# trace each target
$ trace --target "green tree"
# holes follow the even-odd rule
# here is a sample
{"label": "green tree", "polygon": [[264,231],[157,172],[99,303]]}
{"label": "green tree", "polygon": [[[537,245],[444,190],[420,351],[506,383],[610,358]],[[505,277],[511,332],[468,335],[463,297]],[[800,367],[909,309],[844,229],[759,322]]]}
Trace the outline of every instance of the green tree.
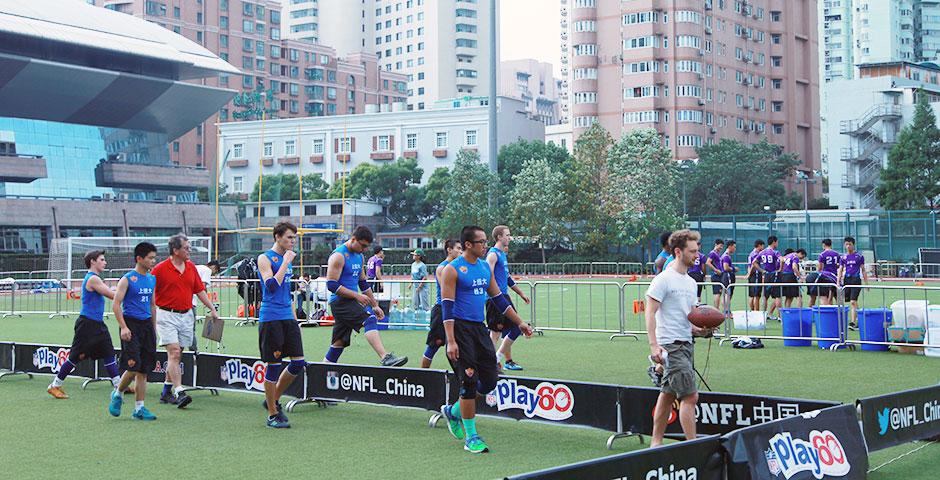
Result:
{"label": "green tree", "polygon": [[612,233],[610,211],[613,191],[608,178],[608,151],[613,143],[613,138],[600,124],[595,123],[579,137],[574,146],[574,158],[570,169],[565,176],[565,184],[566,198],[570,199],[569,214],[567,220],[574,230],[575,240],[579,249],[589,254],[604,253],[608,251]]}
{"label": "green tree", "polygon": [[653,129],[636,129],[623,136],[608,152],[608,165],[610,181],[614,194],[610,212],[617,225],[616,236],[623,244],[642,245],[663,231],[675,230],[683,224],[680,195],[678,191],[678,165],[672,158],[671,152],[663,146],[659,133]]}
{"label": "green tree", "polygon": [[462,228],[467,225],[478,225],[485,229],[495,224],[496,213],[488,207],[488,197],[498,186],[498,177],[489,171],[488,166],[481,163],[479,154],[473,151],[463,150],[457,154],[446,195],[442,214],[430,224],[429,231],[441,238],[453,238],[459,235]]}
{"label": "green tree", "polygon": [[913,122],[902,129],[897,138],[897,142],[889,152],[887,167],[881,172],[880,183],[876,189],[875,194],[882,207],[892,210],[899,210],[925,208],[935,209],[940,191],[940,130],[936,125],[936,118],[928,102],[927,95],[919,89]]}
{"label": "green tree", "polygon": [[446,167],[438,167],[429,178],[425,187],[425,196],[423,200],[424,210],[423,212],[425,220],[430,219],[435,219],[440,216],[444,209],[447,192],[451,177],[450,170]]}
{"label": "green tree", "polygon": [[539,244],[542,256],[542,262],[546,262],[545,249],[548,245],[555,246],[567,237],[567,231],[564,212],[568,205],[564,188],[564,177],[560,171],[552,168],[549,160],[543,157],[533,157],[526,161],[521,171],[513,177],[514,187],[509,196],[508,214],[515,233],[528,238]]}
{"label": "green tree", "polygon": [[259,182],[255,183],[253,190],[250,196],[251,201],[258,201],[259,188],[263,191],[261,198],[262,201],[281,201],[298,200],[300,196],[300,183],[297,175],[287,174],[274,174],[270,175],[263,175]]}
{"label": "green tree", "polygon": [[343,183],[342,178],[337,179],[332,185],[328,193],[328,198],[333,198],[337,199],[342,198],[357,199],[364,198],[369,178],[378,167],[374,165],[365,163],[357,166],[351,171],[347,173],[345,183],[345,193],[343,190]]}
{"label": "green tree", "polygon": [[499,151],[498,158],[498,170],[500,181],[502,198],[507,198],[515,185],[514,177],[521,172],[527,162],[531,159],[545,159],[553,170],[564,168],[570,161],[570,156],[564,148],[538,140],[529,141],[524,138],[512,143],[502,146]]}
{"label": "green tree", "polygon": [[302,179],[304,199],[322,199],[327,198],[327,194],[331,186],[327,182],[323,180],[321,176],[317,174],[309,174],[303,176],[303,181]]}
{"label": "green tree", "polygon": [[689,215],[699,215],[757,213],[763,212],[765,204],[773,210],[797,208],[802,207],[802,198],[800,194],[786,192],[783,182],[794,174],[795,168],[799,163],[794,154],[783,153],[779,146],[770,143],[765,139],[749,146],[733,139],[723,139],[715,144],[698,148],[699,160],[695,166],[683,176],[683,183],[680,187],[680,200],[682,187],[686,189],[687,208]]}

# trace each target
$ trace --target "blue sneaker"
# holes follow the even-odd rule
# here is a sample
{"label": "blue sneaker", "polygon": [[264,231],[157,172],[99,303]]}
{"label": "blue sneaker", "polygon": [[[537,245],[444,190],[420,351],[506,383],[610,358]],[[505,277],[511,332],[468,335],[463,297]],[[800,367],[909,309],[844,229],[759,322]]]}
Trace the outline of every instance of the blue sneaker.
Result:
{"label": "blue sneaker", "polygon": [[123,402],[122,394],[116,390],[113,390],[111,394],[109,407],[108,410],[111,415],[115,417],[119,417],[121,413]]}
{"label": "blue sneaker", "polygon": [[451,406],[445,403],[440,410],[442,416],[447,422],[447,426],[450,433],[458,440],[463,440],[465,435],[461,419],[453,415],[451,411]]}
{"label": "blue sneaker", "polygon": [[134,419],[148,421],[156,420],[158,418],[150,412],[144,405],[139,409],[135,410],[132,416]]}
{"label": "blue sneaker", "polygon": [[489,452],[488,446],[479,435],[474,435],[466,439],[464,449],[468,452],[476,454]]}
{"label": "blue sneaker", "polygon": [[522,371],[523,367],[520,365],[511,360],[507,360],[504,366],[505,370],[518,371]]}
{"label": "blue sneaker", "polygon": [[290,428],[290,425],[287,419],[283,414],[279,413],[273,417],[268,417],[266,424],[267,427],[274,428]]}

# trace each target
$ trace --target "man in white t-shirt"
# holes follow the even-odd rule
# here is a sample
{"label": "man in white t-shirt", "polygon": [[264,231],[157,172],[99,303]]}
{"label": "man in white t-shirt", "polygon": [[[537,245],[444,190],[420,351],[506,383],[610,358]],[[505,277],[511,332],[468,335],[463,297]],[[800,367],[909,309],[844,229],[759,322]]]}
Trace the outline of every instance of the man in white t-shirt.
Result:
{"label": "man in white t-shirt", "polygon": [[[221,265],[219,261],[215,260],[211,260],[205,265],[197,265],[196,268],[198,274],[208,293],[211,283],[211,277],[219,273]],[[198,299],[194,294],[193,299],[193,304],[194,310],[198,305]]]}
{"label": "man in white t-shirt", "polygon": [[711,334],[711,330],[693,326],[688,319],[688,314],[697,302],[697,283],[687,273],[699,254],[700,233],[688,230],[678,230],[669,237],[669,248],[675,259],[658,275],[654,278],[647,292],[645,316],[652,360],[665,367],[660,393],[655,409],[651,447],[661,446],[672,407],[676,399],[680,400],[679,419],[686,438],[690,440],[696,438],[696,420],[694,412],[698,397],[694,376],[693,363],[694,354],[693,336],[705,336]]}

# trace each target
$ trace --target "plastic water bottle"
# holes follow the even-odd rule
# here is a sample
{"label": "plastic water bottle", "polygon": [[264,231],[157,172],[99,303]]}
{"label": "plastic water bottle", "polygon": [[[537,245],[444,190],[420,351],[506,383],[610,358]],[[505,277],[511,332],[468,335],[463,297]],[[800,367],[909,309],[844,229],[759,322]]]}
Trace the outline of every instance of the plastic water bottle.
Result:
{"label": "plastic water bottle", "polygon": [[428,330],[429,318],[429,312],[425,310],[418,310],[416,313],[416,318],[415,323],[420,324],[412,327],[412,329],[417,330]]}
{"label": "plastic water bottle", "polygon": [[401,323],[402,312],[398,309],[397,304],[393,304],[389,313],[388,319],[386,320],[389,324],[388,329],[392,330],[400,328],[397,324]]}

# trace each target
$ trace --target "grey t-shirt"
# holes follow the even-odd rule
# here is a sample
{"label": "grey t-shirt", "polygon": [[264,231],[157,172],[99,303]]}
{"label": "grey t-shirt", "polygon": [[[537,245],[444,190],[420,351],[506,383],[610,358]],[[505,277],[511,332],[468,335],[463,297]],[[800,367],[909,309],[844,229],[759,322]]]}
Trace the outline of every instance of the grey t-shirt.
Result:
{"label": "grey t-shirt", "polygon": [[672,268],[665,268],[663,272],[654,278],[646,294],[662,304],[655,314],[656,322],[656,337],[659,345],[665,345],[680,341],[692,341],[692,327],[687,316],[697,301],[697,286],[695,280],[690,276],[679,273]]}

